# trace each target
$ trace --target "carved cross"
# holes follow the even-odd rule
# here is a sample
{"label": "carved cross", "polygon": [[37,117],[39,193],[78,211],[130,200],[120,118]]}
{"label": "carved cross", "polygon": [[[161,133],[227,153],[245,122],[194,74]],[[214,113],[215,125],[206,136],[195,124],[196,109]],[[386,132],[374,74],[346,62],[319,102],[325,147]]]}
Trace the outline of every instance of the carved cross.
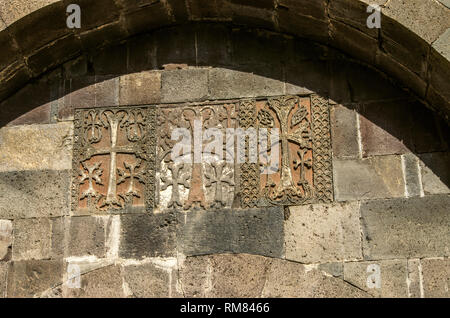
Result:
{"label": "carved cross", "polygon": [[225,176],[223,173],[223,171],[227,163],[225,161],[221,162],[216,162],[212,163],[214,174],[206,174],[205,176],[207,180],[205,186],[210,187],[215,183],[215,197],[213,207],[219,208],[226,206],[226,202],[223,198],[223,191],[226,183],[231,186],[235,185],[233,178],[233,171],[228,172]]}

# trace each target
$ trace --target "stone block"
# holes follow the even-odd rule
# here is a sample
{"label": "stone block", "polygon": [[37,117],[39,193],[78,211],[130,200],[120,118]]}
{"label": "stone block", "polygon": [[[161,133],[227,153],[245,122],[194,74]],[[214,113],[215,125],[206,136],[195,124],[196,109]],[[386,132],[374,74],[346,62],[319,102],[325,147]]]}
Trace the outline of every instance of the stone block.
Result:
{"label": "stone block", "polygon": [[0,265],[0,298],[4,298],[6,297],[7,285],[7,277],[9,264],[5,262],[1,262]]}
{"label": "stone block", "polygon": [[[165,3],[157,1],[150,1],[153,2],[138,8],[131,8],[125,13],[123,18],[124,20],[125,26],[129,34],[136,34],[143,33],[165,26],[170,25],[172,21]],[[131,5],[135,5],[134,3]]]}
{"label": "stone block", "polygon": [[330,90],[330,99],[337,103],[345,104],[346,103],[358,103],[374,101],[384,101],[387,99],[394,99],[407,98],[407,95],[400,89],[392,84],[387,77],[375,70],[346,59],[336,54],[330,61],[330,75],[331,79]]}
{"label": "stone block", "polygon": [[152,33],[147,35],[142,35],[138,37],[131,39],[127,42],[128,48],[128,72],[139,72],[147,70],[153,70],[157,69],[157,61],[156,57],[157,53],[157,48],[155,43],[155,39]]}
{"label": "stone block", "polygon": [[205,100],[208,96],[208,70],[204,69],[185,69],[183,70],[176,70],[163,72],[161,77],[162,85],[162,102],[168,103],[171,102],[183,102]]}
{"label": "stone block", "polygon": [[165,64],[179,64],[196,65],[197,55],[195,27],[186,25],[182,28],[171,28],[155,32],[154,34],[157,65],[160,70]]}
{"label": "stone block", "polygon": [[61,170],[70,169],[72,158],[72,151],[71,140],[73,133],[71,123],[58,123],[60,124],[37,125],[10,127],[5,127],[0,130],[0,172],[5,172],[19,170]]}
{"label": "stone block", "polygon": [[375,59],[378,49],[378,40],[368,35],[364,32],[361,32],[354,28],[346,24],[333,20],[331,20],[330,29],[330,36],[334,44],[334,46],[347,52],[350,52],[350,54],[367,63],[372,64]]}
{"label": "stone block", "polygon": [[[403,87],[413,91],[415,93],[420,97],[425,97],[427,85],[425,81],[421,77],[399,62],[394,58],[390,55],[381,52],[377,52],[375,64],[379,69],[383,69],[387,75],[391,76],[392,78],[396,78],[400,79],[400,83]],[[407,52],[402,54],[408,54]],[[415,45],[411,44],[413,46]]]}
{"label": "stone block", "polygon": [[439,3],[432,1],[410,1],[392,0],[383,7],[382,11],[384,15],[400,23],[410,30],[417,34],[428,43],[434,42],[446,29],[450,27],[450,14],[449,10],[445,10]]}
{"label": "stone block", "polygon": [[217,297],[221,298],[250,297],[260,297],[263,289],[266,278],[266,275],[272,259],[259,256],[242,254],[237,255],[229,254],[218,255],[187,257],[180,269],[180,283],[186,297]]}
{"label": "stone block", "polygon": [[121,216],[121,234],[119,256],[123,258],[132,259],[139,259],[147,257],[174,257],[176,254],[176,216],[171,212],[166,213],[152,214],[133,214]]}
{"label": "stone block", "polygon": [[176,268],[177,260],[174,258],[169,260],[163,259],[159,262],[123,266],[123,272],[124,280],[131,293],[130,296],[140,298],[156,298],[181,297],[181,291],[178,285],[178,272]]}
{"label": "stone block", "polygon": [[4,172],[0,174],[0,218],[11,218],[54,217],[68,215],[70,210],[69,201],[69,190],[71,175],[68,170],[56,171],[39,170],[39,171]]}
{"label": "stone block", "polygon": [[178,250],[185,255],[197,255],[221,253],[242,253],[255,254],[276,257],[282,257],[284,253],[284,247],[283,222],[284,214],[282,208],[266,208],[264,209],[241,210],[192,211],[178,214],[178,225],[177,232]]}
{"label": "stone block", "polygon": [[116,76],[120,74],[127,74],[127,59],[128,49],[126,44],[120,43],[94,52],[95,54],[92,58],[93,67],[96,75],[112,75]]}
{"label": "stone block", "polygon": [[21,261],[11,262],[8,273],[8,283],[7,296],[13,298],[28,298],[38,296],[50,289],[52,289],[62,284],[62,280],[63,264],[62,260],[30,260],[26,261]]}
{"label": "stone block", "polygon": [[322,20],[327,20],[326,11],[325,7],[327,5],[323,2],[312,1],[306,0],[281,0],[277,3],[279,7],[285,7],[299,15],[311,16],[317,19]]}
{"label": "stone block", "polygon": [[339,201],[368,199],[397,197],[403,197],[405,194],[405,188],[401,160],[401,156],[380,156],[361,160],[336,160],[333,162],[335,198]]}
{"label": "stone block", "polygon": [[413,135],[412,137],[413,124],[409,108],[409,102],[405,101],[397,101],[395,102],[380,102],[361,105],[358,110],[359,115],[362,151],[363,157],[378,155],[402,154],[409,152],[413,147]]}
{"label": "stone block", "polygon": [[408,280],[407,259],[401,260],[388,260],[368,262],[356,262],[344,263],[344,280],[357,287],[363,290],[374,297],[393,298],[403,298],[408,297]]}
{"label": "stone block", "polygon": [[8,220],[0,220],[0,261],[8,261],[11,255],[11,247],[13,238],[12,231],[13,227],[12,226],[12,221]]}
{"label": "stone block", "polygon": [[5,22],[8,26],[27,15],[33,12],[58,1],[59,0],[36,0],[30,1],[14,0],[9,1],[0,3],[0,14]]}
{"label": "stone block", "polygon": [[362,32],[376,39],[378,35],[378,29],[369,29],[367,26],[367,19],[369,15],[367,12],[367,8],[368,4],[376,4],[381,5],[385,3],[379,0],[373,0],[368,3],[368,1],[359,1],[357,2],[349,0],[334,0],[330,2],[328,9],[329,15],[332,19],[337,20],[352,27],[357,29]]}
{"label": "stone block", "polygon": [[350,107],[339,105],[335,105],[330,111],[333,154],[334,157],[346,159],[351,158],[358,158],[360,153],[358,137],[358,132],[357,113]]}
{"label": "stone block", "polygon": [[422,270],[423,282],[423,287],[424,297],[429,298],[449,298],[450,296],[449,285],[450,287],[450,259],[446,258],[444,259],[421,259],[420,261]]}
{"label": "stone block", "polygon": [[33,124],[49,124],[50,122],[51,105],[50,103],[38,107],[33,109],[8,123],[8,126],[13,126]]}
{"label": "stone block", "polygon": [[353,260],[362,259],[362,250],[360,234],[359,213],[359,203],[338,204],[321,204],[305,206],[290,207],[290,214],[284,225],[285,237],[286,259],[300,262],[301,263],[320,263],[347,260]]}
{"label": "stone block", "polygon": [[314,92],[319,93],[328,94],[330,90],[330,80],[328,62],[321,60],[309,60],[305,61],[297,61],[289,64],[285,71],[286,75],[286,94],[292,94],[297,95],[310,94]]}
{"label": "stone block", "polygon": [[329,37],[328,30],[328,22],[320,20],[307,15],[298,14],[294,11],[282,9],[277,11],[278,19],[278,25],[280,30],[287,33],[303,38],[307,38],[316,41],[320,43],[326,43]]}
{"label": "stone block", "polygon": [[13,260],[30,260],[49,259],[54,257],[63,255],[63,247],[62,242],[55,241],[54,238],[64,239],[64,228],[61,218],[54,219],[46,218],[34,218],[30,219],[19,219],[14,221],[14,235]]}
{"label": "stone block", "polygon": [[410,153],[411,154],[406,154],[402,156],[402,162],[404,169],[405,180],[406,190],[406,197],[420,196],[423,192],[421,181],[418,158],[414,155]]}
{"label": "stone block", "polygon": [[69,238],[68,252],[69,256],[88,256],[92,255],[101,258],[106,256],[106,221],[105,217],[99,216],[87,216],[85,217],[71,217],[70,222]]}
{"label": "stone block", "polygon": [[431,153],[423,154],[419,155],[421,172],[421,177],[423,188],[424,194],[431,194],[450,193],[450,152],[437,152],[435,153]]}
{"label": "stone block", "polygon": [[82,274],[80,278],[81,280],[80,288],[69,288],[65,287],[63,294],[65,298],[119,298],[124,297],[122,273],[120,265],[109,265],[107,266],[98,268],[89,272]]}
{"label": "stone block", "polygon": [[154,104],[160,102],[161,78],[161,74],[158,72],[144,72],[140,73],[137,73],[120,76],[120,82],[119,105],[135,105]]}
{"label": "stone block", "polygon": [[363,255],[366,260],[404,258],[414,258],[448,256],[450,252],[448,238],[450,234],[450,217],[448,210],[450,199],[449,195],[436,195],[419,198],[380,200],[369,201],[361,203],[361,211],[363,234]]}
{"label": "stone block", "polygon": [[277,259],[273,259],[267,274],[266,282],[263,290],[262,297],[269,298],[281,297],[296,298],[314,297],[315,298],[329,297],[350,298],[354,298],[371,297],[367,293],[345,282],[339,278],[331,277],[320,270],[316,268],[301,264]]}

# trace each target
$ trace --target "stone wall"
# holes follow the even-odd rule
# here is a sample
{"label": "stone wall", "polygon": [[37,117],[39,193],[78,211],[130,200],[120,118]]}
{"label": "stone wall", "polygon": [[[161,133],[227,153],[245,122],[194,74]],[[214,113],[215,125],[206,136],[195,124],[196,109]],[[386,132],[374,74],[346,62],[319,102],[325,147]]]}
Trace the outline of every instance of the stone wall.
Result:
{"label": "stone wall", "polygon": [[[111,48],[86,54],[65,64],[26,86],[1,104],[0,157],[0,295],[8,297],[408,297],[449,297],[450,266],[449,261],[450,216],[449,129],[446,123],[412,94],[399,88],[393,79],[326,46],[280,34],[221,25],[201,25],[164,29],[134,38]],[[185,207],[189,195],[181,195],[180,206],[169,207],[163,189],[164,179],[174,175],[167,165],[153,162],[154,182],[144,181],[144,186],[153,185],[145,199],[154,200],[103,210],[99,206],[80,208],[80,192],[74,191],[74,184],[80,184],[79,157],[89,149],[80,147],[80,114],[113,110],[153,110],[163,118],[155,120],[153,136],[157,147],[164,136],[162,132],[170,111],[199,107],[217,108],[232,104],[241,112],[242,101],[263,102],[286,96],[313,103],[319,98],[329,116],[330,157],[331,195],[329,201],[314,197],[300,204],[281,203],[244,205],[242,199],[248,186],[242,184],[238,165],[234,166],[232,177],[234,183],[222,207],[214,207],[215,197],[206,190],[206,206]],[[372,289],[367,282],[374,264],[379,266],[381,285]],[[81,272],[81,288],[73,288],[73,269]],[[189,187],[178,185],[180,192],[195,188],[190,180]]]}

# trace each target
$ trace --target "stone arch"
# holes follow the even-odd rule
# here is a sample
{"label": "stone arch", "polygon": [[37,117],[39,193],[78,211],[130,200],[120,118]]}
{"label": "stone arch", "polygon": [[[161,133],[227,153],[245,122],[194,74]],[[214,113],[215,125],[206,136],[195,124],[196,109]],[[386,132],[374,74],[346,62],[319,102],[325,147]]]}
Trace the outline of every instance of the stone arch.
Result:
{"label": "stone arch", "polygon": [[[31,80],[40,76],[46,71],[81,53],[122,40],[137,34],[166,26],[183,24],[193,21],[225,21],[234,25],[261,28],[311,39],[336,48],[379,69],[397,79],[431,107],[448,119],[449,108],[448,81],[450,65],[448,51],[448,24],[450,13],[443,3],[435,0],[402,2],[392,1],[383,7],[383,27],[379,30],[366,28],[368,0],[293,1],[289,0],[279,1],[266,0],[255,3],[243,0],[226,0],[204,1],[190,0],[134,1],[118,0],[78,1],[83,11],[83,24],[80,30],[70,30],[65,26],[66,7],[71,1],[44,0],[31,2],[23,0],[4,4],[0,13],[2,17],[0,40],[5,49],[0,57],[1,81],[0,98],[4,99]],[[386,1],[375,1],[382,5]]]}

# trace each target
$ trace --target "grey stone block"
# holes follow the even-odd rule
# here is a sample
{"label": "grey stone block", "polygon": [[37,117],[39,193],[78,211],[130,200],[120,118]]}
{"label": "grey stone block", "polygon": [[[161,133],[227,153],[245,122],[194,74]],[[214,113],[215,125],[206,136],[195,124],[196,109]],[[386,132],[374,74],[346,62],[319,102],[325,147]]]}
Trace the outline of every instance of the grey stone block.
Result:
{"label": "grey stone block", "polygon": [[297,261],[304,263],[319,263],[346,260],[351,260],[362,259],[362,249],[360,235],[359,210],[359,204],[356,202],[344,204],[319,204],[306,206],[290,207],[290,216],[285,222],[285,233],[286,259]]}
{"label": "grey stone block", "polygon": [[179,270],[180,276],[180,283],[186,297],[217,297],[221,298],[250,297],[260,297],[266,280],[266,275],[272,259],[254,255],[241,254],[237,255],[223,254],[221,255],[215,255],[188,257]]}
{"label": "grey stone block", "polygon": [[446,195],[435,195],[421,198],[417,198],[382,200],[375,200],[361,203],[361,211],[363,234],[363,252],[364,258],[369,260],[380,259],[435,257],[450,255],[450,216],[449,212],[450,196]]}
{"label": "grey stone block", "polygon": [[450,193],[450,152],[444,152],[442,153],[431,153],[423,154],[419,155],[420,160],[421,174],[423,189],[425,194],[433,194]]}
{"label": "grey stone block", "polygon": [[124,297],[123,282],[121,271],[121,267],[118,265],[112,265],[108,266],[102,267],[81,275],[81,284],[80,288],[64,288],[64,297],[85,298],[119,298]]}
{"label": "grey stone block", "polygon": [[181,213],[178,214],[178,220],[177,238],[179,251],[186,255],[196,255],[231,252],[234,253],[241,253],[256,254],[275,257],[281,257],[284,253],[284,236],[283,223],[284,213],[282,208],[267,208],[265,209],[243,210],[199,211],[193,211],[185,214]]}
{"label": "grey stone block", "polygon": [[357,127],[357,115],[354,109],[349,108],[341,105],[336,105],[330,110],[333,154],[337,158],[358,158],[360,150],[359,147]]}
{"label": "grey stone block", "polygon": [[92,216],[80,217],[71,217],[70,223],[68,252],[69,256],[84,256],[93,255],[101,258],[105,256],[106,252],[105,241],[106,243],[106,221],[104,217],[98,216]]}
{"label": "grey stone block", "polygon": [[176,215],[172,212],[155,214],[143,214],[121,215],[121,235],[119,255],[123,258],[138,259],[148,257],[171,257],[176,256]]}
{"label": "grey stone block", "polygon": [[47,259],[54,257],[63,257],[64,228],[62,218],[51,219],[49,218],[33,218],[31,219],[20,219],[14,221],[14,235],[13,260]]}
{"label": "grey stone block", "polygon": [[8,274],[8,279],[7,296],[15,298],[39,296],[48,290],[62,284],[62,280],[63,264],[62,260],[31,260],[27,261],[11,262]]}
{"label": "grey stone block", "polygon": [[69,187],[71,178],[71,174],[68,170],[60,171],[25,171],[0,173],[0,218],[7,218],[11,219],[16,218],[49,217],[61,216],[69,214],[69,197],[70,193]]}
{"label": "grey stone block", "polygon": [[[178,281],[177,276],[178,271],[175,268],[175,266],[167,268],[150,263],[145,263],[145,264],[125,266],[123,268],[123,272],[124,280],[128,286],[132,294],[131,296],[139,298],[172,297],[178,297],[182,296],[177,292],[176,286]],[[176,265],[176,261],[174,258],[174,265]]]}
{"label": "grey stone block", "polygon": [[161,76],[162,88],[162,102],[166,103],[177,102],[199,101],[208,98],[208,70],[204,69],[183,69],[181,70],[164,71]]}
{"label": "grey stone block", "polygon": [[[353,262],[344,264],[344,280],[357,287],[365,291],[375,297],[381,297],[386,298],[399,297],[403,298],[408,296],[408,284],[407,280],[408,276],[407,263],[407,259],[401,260],[388,260],[368,262]],[[374,267],[379,269],[379,277],[377,271],[374,271]],[[369,279],[370,284],[367,283]]]}
{"label": "grey stone block", "polygon": [[422,269],[423,283],[423,290],[425,298],[450,298],[450,293],[449,289],[450,283],[450,259],[447,258],[443,259],[424,259],[420,260]]}
{"label": "grey stone block", "polygon": [[404,167],[405,180],[406,186],[406,193],[408,197],[420,196],[422,192],[422,186],[420,180],[419,162],[417,157],[410,153],[402,156],[403,163]]}
{"label": "grey stone block", "polygon": [[237,98],[254,97],[253,82],[254,79],[253,74],[245,72],[235,70],[231,70],[222,68],[214,68],[210,70],[209,81],[209,86],[210,94],[212,99],[228,99]]}
{"label": "grey stone block", "polygon": [[405,189],[400,156],[379,156],[371,158],[359,160],[334,160],[333,164],[334,176],[335,198],[339,201],[368,199],[398,197],[403,197],[405,194]]}

